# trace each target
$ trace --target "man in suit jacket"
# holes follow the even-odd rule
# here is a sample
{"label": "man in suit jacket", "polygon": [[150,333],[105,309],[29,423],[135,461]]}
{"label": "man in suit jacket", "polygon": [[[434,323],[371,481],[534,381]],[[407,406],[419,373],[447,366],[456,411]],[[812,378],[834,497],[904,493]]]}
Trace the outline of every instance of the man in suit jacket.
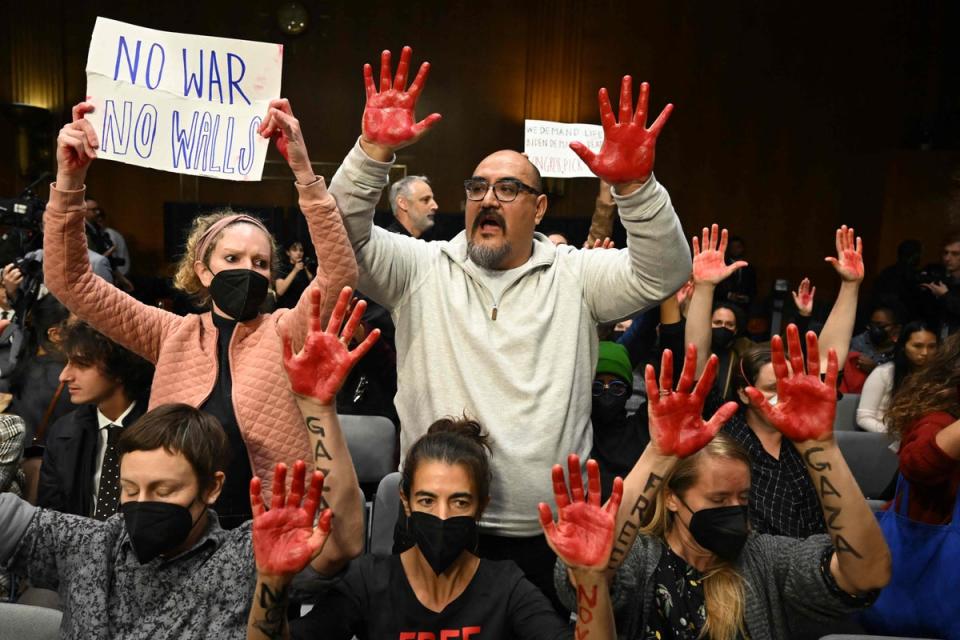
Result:
{"label": "man in suit jacket", "polygon": [[77,322],[68,326],[64,333],[62,347],[68,359],[60,378],[69,392],[72,402],[82,406],[54,422],[48,431],[39,484],[38,505],[62,512],[105,519],[117,511],[119,496],[119,458],[115,445],[123,429],[131,425],[145,412],[153,368],[148,362],[113,342],[84,323]]}

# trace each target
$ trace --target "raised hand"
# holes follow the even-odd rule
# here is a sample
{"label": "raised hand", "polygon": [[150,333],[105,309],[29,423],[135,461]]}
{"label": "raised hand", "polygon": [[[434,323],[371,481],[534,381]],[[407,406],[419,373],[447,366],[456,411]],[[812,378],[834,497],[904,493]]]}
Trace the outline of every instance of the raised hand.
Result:
{"label": "raised hand", "polygon": [[623,481],[619,477],[615,479],[611,495],[605,506],[600,506],[601,489],[599,467],[595,460],[587,461],[588,491],[586,498],[583,490],[580,461],[577,455],[571,454],[568,459],[570,489],[568,493],[561,464],[554,465],[552,471],[555,499],[558,510],[558,521],[554,523],[552,511],[546,503],[539,503],[541,525],[549,546],[568,567],[592,570],[600,570],[606,567],[613,544],[613,532],[623,491]]}
{"label": "raised hand", "polygon": [[308,334],[302,350],[294,356],[289,337],[283,335],[284,364],[294,392],[316,400],[321,404],[331,404],[352,368],[369,350],[379,337],[380,331],[376,328],[358,345],[352,351],[347,346],[356,331],[367,303],[361,300],[356,303],[345,326],[343,322],[353,291],[348,287],[344,287],[340,294],[325,331],[321,329],[320,316],[320,290],[315,287],[310,290],[311,311]]}
{"label": "raised hand", "polygon": [[815,286],[811,287],[810,279],[805,277],[801,282],[797,290],[792,292],[793,299],[800,315],[806,317],[812,315],[813,304],[816,288]]}
{"label": "raised hand", "polygon": [[415,78],[407,91],[406,86],[412,50],[409,46],[404,46],[396,74],[391,86],[391,52],[385,49],[381,55],[380,89],[379,93],[373,79],[372,65],[364,64],[364,75],[366,94],[366,104],[363,116],[363,140],[371,144],[378,145],[394,150],[410,145],[420,139],[442,116],[436,112],[417,122],[415,116],[415,107],[430,70],[430,62],[423,62]]}
{"label": "raised hand", "polygon": [[614,249],[615,245],[614,241],[608,237],[607,237],[602,240],[598,238],[593,242],[595,243],[591,246],[588,244],[586,248],[589,249]]}
{"label": "raised hand", "polygon": [[697,352],[695,344],[688,344],[682,373],[676,390],[672,390],[673,372],[673,353],[668,349],[664,350],[661,363],[660,386],[658,390],[654,366],[647,365],[645,373],[651,440],[658,453],[662,455],[672,455],[682,458],[693,454],[707,444],[719,430],[737,411],[737,403],[728,402],[721,406],[709,421],[704,421],[702,415],[704,404],[714,382],[718,365],[717,355],[711,355],[701,377],[691,393],[696,368]]}
{"label": "raised hand", "polygon": [[646,129],[649,87],[648,83],[641,84],[636,113],[632,107],[632,76],[624,76],[622,80],[618,123],[613,113],[607,89],[602,87],[599,92],[599,105],[604,135],[604,140],[599,153],[595,154],[582,143],[574,142],[570,144],[571,149],[577,154],[596,176],[616,186],[633,182],[644,183],[653,171],[656,140],[672,111],[673,105],[668,103],[650,128]]}
{"label": "raised hand", "polygon": [[843,225],[836,232],[836,243],[837,257],[828,256],[824,260],[831,263],[844,282],[861,282],[864,277],[864,266],[862,256],[862,241],[860,237],[855,237],[854,229]]}
{"label": "raised hand", "polygon": [[782,339],[775,335],[771,342],[772,362],[777,380],[777,404],[772,407],[760,391],[752,387],[745,389],[750,401],[775,428],[792,441],[826,440],[832,437],[837,400],[836,391],[836,381],[838,373],[838,362],[834,349],[829,350],[826,377],[821,382],[819,346],[816,334],[810,332],[806,333],[807,351],[807,365],[805,373],[798,328],[793,323],[787,327],[790,363],[788,368]]}
{"label": "raised hand", "polygon": [[297,177],[297,181],[302,184],[307,184],[315,179],[298,119],[294,116],[288,99],[275,99],[270,101],[267,113],[259,129],[260,135],[266,138],[274,138],[276,147],[287,162]]}
{"label": "raised hand", "polygon": [[56,156],[58,169],[57,174],[57,184],[60,188],[69,189],[81,188],[84,182],[87,171],[92,160],[97,157],[96,150],[99,146],[98,137],[92,125],[83,117],[94,110],[94,104],[87,102],[82,102],[72,107],[72,122],[62,127],[58,136]]}
{"label": "raised hand", "polygon": [[678,303],[682,308],[692,295],[694,287],[694,283],[692,279],[689,279],[675,294]]}
{"label": "raised hand", "polygon": [[323,473],[317,471],[313,472],[308,493],[304,499],[306,464],[298,459],[294,466],[290,493],[286,494],[285,480],[287,467],[282,463],[276,464],[270,510],[265,510],[261,492],[261,479],[255,476],[250,482],[251,502],[253,517],[253,545],[257,569],[261,576],[291,576],[303,570],[309,562],[319,555],[330,533],[332,513],[330,509],[323,510],[316,528],[313,523],[321,500],[324,480]]}
{"label": "raised hand", "polygon": [[718,224],[713,224],[710,229],[702,228],[702,244],[695,235],[692,239],[693,251],[693,278],[695,284],[706,283],[715,285],[720,283],[740,268],[747,266],[748,262],[740,260],[729,265],[725,263],[724,257],[728,242],[728,233],[726,228],[718,232]]}

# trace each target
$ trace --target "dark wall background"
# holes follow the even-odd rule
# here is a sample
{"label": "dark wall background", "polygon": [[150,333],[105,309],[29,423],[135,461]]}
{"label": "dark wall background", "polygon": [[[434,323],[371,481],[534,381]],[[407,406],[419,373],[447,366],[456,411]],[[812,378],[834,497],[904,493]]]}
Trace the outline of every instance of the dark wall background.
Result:
{"label": "dark wall background", "polygon": [[[6,5],[0,32],[0,102],[29,102],[52,109],[51,133],[69,118],[69,106],[85,96],[84,62],[94,21],[100,15],[159,29],[284,43],[283,88],[303,126],[312,157],[328,177],[357,137],[363,106],[362,63],[377,61],[380,49],[413,45],[416,61],[430,60],[434,67],[417,112],[440,111],[445,118],[426,139],[398,156],[409,171],[431,175],[442,212],[457,213],[462,207],[461,181],[484,155],[499,148],[521,148],[524,117],[597,123],[596,89],[616,86],[624,72],[652,83],[652,111],[671,101],[677,108],[658,145],[656,176],[669,188],[688,235],[716,220],[744,238],[766,288],[774,277],[810,277],[828,295],[836,280],[822,259],[833,247],[833,231],[840,223],[853,224],[865,239],[868,273],[892,261],[897,242],[908,236],[924,240],[927,260],[935,260],[943,232],[960,222],[957,191],[960,174],[960,38],[960,3],[761,3],[637,2],[571,0],[518,2],[302,2],[312,21],[304,35],[287,38],[277,26],[276,10],[284,3],[168,0],[152,2],[34,0]],[[163,268],[163,202],[196,200],[289,208],[296,198],[280,157],[266,171],[275,178],[254,185],[185,177],[103,161],[90,171],[89,190],[109,211],[112,224],[130,239],[140,270]],[[589,217],[597,188],[596,180],[579,179],[555,182],[548,219]],[[14,195],[29,179],[18,171],[16,128],[0,116],[0,195]]]}

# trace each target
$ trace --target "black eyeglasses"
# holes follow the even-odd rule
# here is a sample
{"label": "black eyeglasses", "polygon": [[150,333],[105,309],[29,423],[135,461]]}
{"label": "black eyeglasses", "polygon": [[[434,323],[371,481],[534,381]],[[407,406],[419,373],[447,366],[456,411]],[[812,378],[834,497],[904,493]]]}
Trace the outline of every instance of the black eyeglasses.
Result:
{"label": "black eyeglasses", "polygon": [[516,179],[510,178],[501,179],[491,185],[489,181],[479,178],[472,178],[464,181],[467,198],[473,201],[483,200],[488,192],[492,187],[496,198],[500,202],[511,202],[515,200],[521,191],[538,196],[542,193]]}
{"label": "black eyeglasses", "polygon": [[592,394],[594,397],[598,397],[602,394],[604,390],[609,390],[610,394],[616,397],[621,397],[627,394],[630,389],[626,383],[619,380],[613,380],[608,383],[605,383],[599,380],[595,380],[592,385]]}

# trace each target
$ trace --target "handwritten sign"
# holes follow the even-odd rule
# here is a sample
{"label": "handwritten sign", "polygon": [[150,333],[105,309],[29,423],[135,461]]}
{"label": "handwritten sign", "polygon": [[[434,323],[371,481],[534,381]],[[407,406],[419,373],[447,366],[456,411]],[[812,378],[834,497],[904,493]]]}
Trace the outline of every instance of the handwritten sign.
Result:
{"label": "handwritten sign", "polygon": [[86,115],[100,138],[98,157],[173,172],[235,180],[260,180],[269,143],[257,133],[270,100],[280,96],[283,45],[157,31],[100,17],[95,23],[86,68],[88,101],[95,105],[95,111]]}
{"label": "handwritten sign", "polygon": [[576,141],[581,142],[594,152],[599,151],[603,141],[603,130],[600,125],[578,124],[569,124],[538,120],[525,120],[525,152],[531,161],[538,169],[543,177],[596,177],[569,147],[570,143]]}

